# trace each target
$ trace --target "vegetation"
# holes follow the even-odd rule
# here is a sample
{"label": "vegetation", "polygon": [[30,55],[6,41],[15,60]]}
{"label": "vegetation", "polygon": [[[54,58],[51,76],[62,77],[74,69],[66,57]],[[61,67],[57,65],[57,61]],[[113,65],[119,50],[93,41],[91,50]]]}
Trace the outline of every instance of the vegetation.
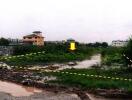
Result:
{"label": "vegetation", "polygon": [[[18,58],[13,58],[5,61],[8,63],[17,65],[38,64],[43,63],[60,62],[64,62],[78,60],[82,60],[90,57],[92,54],[99,53],[101,52],[102,58],[102,64],[109,65],[111,65],[115,63],[120,64],[124,64],[124,61],[126,61],[126,64],[130,64],[130,62],[124,58],[123,58],[122,54],[125,53],[128,57],[132,59],[132,39],[130,39],[128,44],[125,48],[121,47],[108,47],[106,42],[101,44],[96,42],[95,44],[82,44],[76,43],[77,49],[74,51],[70,51],[69,49],[69,45],[68,43],[62,44],[63,43],[58,44],[54,43],[48,43],[41,47],[33,46],[15,46],[14,51],[14,55],[20,55],[29,53],[45,51],[45,54],[30,55]],[[104,89],[120,89],[128,91],[132,91],[132,82],[128,81],[120,80],[116,80],[100,78],[75,75],[66,74],[58,73],[52,73],[43,72],[41,75],[57,76],[57,80],[53,81],[50,81],[48,82],[61,84],[65,85],[78,87],[84,89],[95,89],[99,88]],[[114,69],[107,70],[95,69],[70,69],[62,70],[69,72],[74,73],[98,75],[111,77],[115,77],[131,79],[132,75],[131,71],[127,68],[125,67],[123,68],[121,69],[112,70]],[[36,74],[40,74],[41,73],[34,73]]]}
{"label": "vegetation", "polygon": [[[45,51],[45,54],[32,55],[19,58],[13,58],[9,60],[7,60],[7,63],[14,64],[24,64],[22,65],[29,64],[42,63],[59,62],[64,62],[78,60],[82,60],[88,58],[93,54],[96,53],[100,53],[101,51],[102,59],[102,64],[107,65],[111,65],[116,63],[117,64],[124,64],[124,60],[122,56],[122,55],[124,52],[124,48],[120,47],[108,47],[108,43],[104,42],[101,43],[97,42],[96,43],[82,44],[76,43],[76,45],[77,49],[74,51],[73,52],[69,50],[69,43],[46,43],[45,46],[39,46],[41,47],[29,45],[19,45],[14,47],[14,54],[12,55],[22,55],[24,54],[38,52]],[[131,40],[128,45],[129,46],[126,50],[125,52],[129,52],[131,53],[130,56],[129,57],[131,58],[132,53],[130,52],[132,47],[130,44]],[[126,55],[129,55],[129,54],[126,53]],[[127,61],[127,63],[131,63],[129,62]]]}
{"label": "vegetation", "polygon": [[74,51],[70,51],[69,49],[69,45],[68,43],[62,44],[49,43],[44,46],[40,47],[34,46],[16,46],[14,49],[14,55],[20,55],[29,53],[45,51],[45,54],[41,54],[25,56],[20,58],[14,58],[7,60],[7,63],[20,65],[33,64],[49,63],[54,62],[64,62],[78,60],[82,60],[88,58],[93,54],[98,52],[99,49],[97,48],[89,47],[85,45],[81,44],[77,44],[77,49]]}
{"label": "vegetation", "polygon": [[[67,69],[63,71],[65,71],[73,73],[87,74],[92,75],[98,75],[110,77],[116,77],[126,79],[130,79],[132,78],[132,74],[130,69],[127,68],[125,64],[124,66],[124,61],[127,64],[131,64],[131,62],[125,58],[123,56],[124,52],[131,60],[132,58],[132,39],[130,39],[126,47],[114,47],[98,48],[98,51],[101,52],[102,58],[102,64],[111,65],[116,63],[117,64],[123,64],[121,65],[126,67],[121,67],[120,69],[111,69],[107,70],[95,69]],[[132,82],[128,81],[120,80],[116,80],[92,77],[83,76],[66,74],[58,73],[54,73],[50,72],[52,73],[43,73],[43,74],[56,76],[58,80],[56,81],[50,81],[52,84],[52,82],[60,84],[66,84],[64,85],[79,87],[83,89],[95,89],[99,88],[104,89],[118,89],[125,90],[131,92],[132,92]]]}
{"label": "vegetation", "polygon": [[8,40],[4,38],[0,38],[0,46],[8,46],[9,45],[9,41]]}
{"label": "vegetation", "polygon": [[87,46],[92,47],[101,47],[105,48],[108,47],[108,43],[106,42],[101,42],[103,43],[97,42],[96,43],[92,43],[86,44]]}
{"label": "vegetation", "polygon": [[[126,47],[125,48],[123,53],[128,57],[131,59],[132,59],[132,38],[130,38],[128,43]],[[125,58],[127,57],[124,57],[125,65],[131,65],[132,63],[132,62],[129,62],[131,61]]]}
{"label": "vegetation", "polygon": [[[125,66],[126,68],[128,65],[132,65],[132,62],[131,63],[130,58],[132,60],[132,37],[130,37],[128,43],[125,47],[111,47],[103,49],[101,55],[102,53],[102,64],[110,65],[114,63],[121,64]],[[126,56],[125,58],[123,55],[124,53]],[[126,58],[127,56],[129,59],[129,60]],[[131,68],[130,66],[129,69]]]}
{"label": "vegetation", "polygon": [[102,64],[111,65],[114,63],[119,64],[121,64],[125,66],[130,65],[132,64],[132,62],[130,60],[126,59],[127,58],[122,55],[125,54],[128,58],[132,60],[132,38],[130,38],[127,45],[124,47],[111,47],[102,49],[102,53],[101,51],[102,57]]}
{"label": "vegetation", "polygon": [[111,65],[115,63],[118,64],[123,64],[124,62],[123,58],[122,57],[124,49],[123,47],[107,47],[109,48],[104,48],[101,50],[102,60],[102,64],[109,65]]}
{"label": "vegetation", "polygon": [[[84,89],[95,89],[99,88],[104,89],[122,89],[128,91],[132,91],[132,82],[126,81],[116,80],[100,78],[91,77],[75,75],[66,74],[56,73],[43,73],[43,75],[51,75],[56,76],[58,80],[56,81],[50,81],[51,83],[55,83],[71,86],[78,87]],[[127,69],[109,70],[105,70],[89,69],[66,69],[68,70],[63,70],[65,71],[73,73],[76,72],[74,73],[88,74],[93,75],[97,75],[113,77],[126,78],[130,78],[132,77],[132,73]]]}

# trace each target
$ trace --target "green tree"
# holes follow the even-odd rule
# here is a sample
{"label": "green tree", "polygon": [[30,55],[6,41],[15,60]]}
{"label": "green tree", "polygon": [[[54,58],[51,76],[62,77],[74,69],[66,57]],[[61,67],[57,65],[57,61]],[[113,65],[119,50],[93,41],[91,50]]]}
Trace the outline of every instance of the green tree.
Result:
{"label": "green tree", "polygon": [[0,38],[0,46],[8,46],[9,45],[9,41],[8,40],[4,38]]}
{"label": "green tree", "polygon": [[125,47],[124,54],[127,56],[125,58],[124,56],[125,64],[130,65],[132,64],[132,62],[126,58],[127,57],[132,60],[132,37],[131,37],[128,42],[127,46]]}
{"label": "green tree", "polygon": [[108,43],[106,42],[102,42],[102,47],[108,47]]}

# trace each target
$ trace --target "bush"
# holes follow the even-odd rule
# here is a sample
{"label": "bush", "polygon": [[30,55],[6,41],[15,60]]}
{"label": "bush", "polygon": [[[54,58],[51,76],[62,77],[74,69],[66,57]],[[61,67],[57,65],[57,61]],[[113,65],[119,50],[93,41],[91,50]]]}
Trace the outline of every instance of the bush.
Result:
{"label": "bush", "polygon": [[31,56],[31,55],[29,56],[21,57],[21,59],[15,58],[10,59],[10,60],[6,62],[8,63],[17,64],[19,61],[19,64],[27,64],[42,63],[59,62],[65,62],[77,60],[82,60],[90,57],[90,56],[98,51],[98,48],[89,48],[88,46],[84,45],[78,45],[76,50],[74,51],[70,51],[68,46],[70,45],[66,44],[56,44],[50,43],[52,44],[46,44],[46,45],[41,47],[35,46],[15,46],[14,49],[14,55],[20,55],[30,53],[36,52],[45,51],[45,54],[39,54]]}
{"label": "bush", "polygon": [[110,65],[114,63],[123,64],[124,59],[123,61],[122,56],[124,48],[120,47],[122,48],[116,47],[108,47],[110,48],[106,48],[102,49],[101,53],[102,57],[102,64]]}
{"label": "bush", "polygon": [[[124,50],[124,54],[131,59],[132,59],[132,38],[130,38],[127,45]],[[132,63],[131,64],[130,60],[126,59],[126,57],[124,57],[125,64],[127,65],[131,65]]]}

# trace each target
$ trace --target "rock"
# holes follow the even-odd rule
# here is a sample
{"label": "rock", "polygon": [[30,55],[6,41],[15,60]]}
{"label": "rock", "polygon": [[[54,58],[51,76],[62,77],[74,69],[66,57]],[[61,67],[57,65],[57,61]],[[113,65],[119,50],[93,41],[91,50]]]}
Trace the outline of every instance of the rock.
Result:
{"label": "rock", "polygon": [[69,62],[68,65],[70,66],[74,66],[78,64],[75,62]]}
{"label": "rock", "polygon": [[30,79],[26,79],[21,82],[23,85],[28,85],[32,83],[33,81]]}

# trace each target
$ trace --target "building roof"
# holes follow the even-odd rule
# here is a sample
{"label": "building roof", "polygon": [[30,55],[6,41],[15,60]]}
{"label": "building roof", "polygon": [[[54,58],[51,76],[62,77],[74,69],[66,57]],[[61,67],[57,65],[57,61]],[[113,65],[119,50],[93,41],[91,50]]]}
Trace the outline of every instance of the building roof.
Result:
{"label": "building roof", "polygon": [[70,39],[67,39],[67,41],[76,41],[72,38],[68,38]]}
{"label": "building roof", "polygon": [[25,37],[30,37],[39,36],[35,34],[32,34],[24,36]]}
{"label": "building roof", "polygon": [[35,31],[32,33],[43,33],[40,31]]}
{"label": "building roof", "polygon": [[45,38],[39,33],[43,33],[39,31],[34,31],[33,34],[30,34],[23,37],[42,37]]}
{"label": "building roof", "polygon": [[127,41],[119,40],[114,40],[111,42],[129,42],[126,40]]}

